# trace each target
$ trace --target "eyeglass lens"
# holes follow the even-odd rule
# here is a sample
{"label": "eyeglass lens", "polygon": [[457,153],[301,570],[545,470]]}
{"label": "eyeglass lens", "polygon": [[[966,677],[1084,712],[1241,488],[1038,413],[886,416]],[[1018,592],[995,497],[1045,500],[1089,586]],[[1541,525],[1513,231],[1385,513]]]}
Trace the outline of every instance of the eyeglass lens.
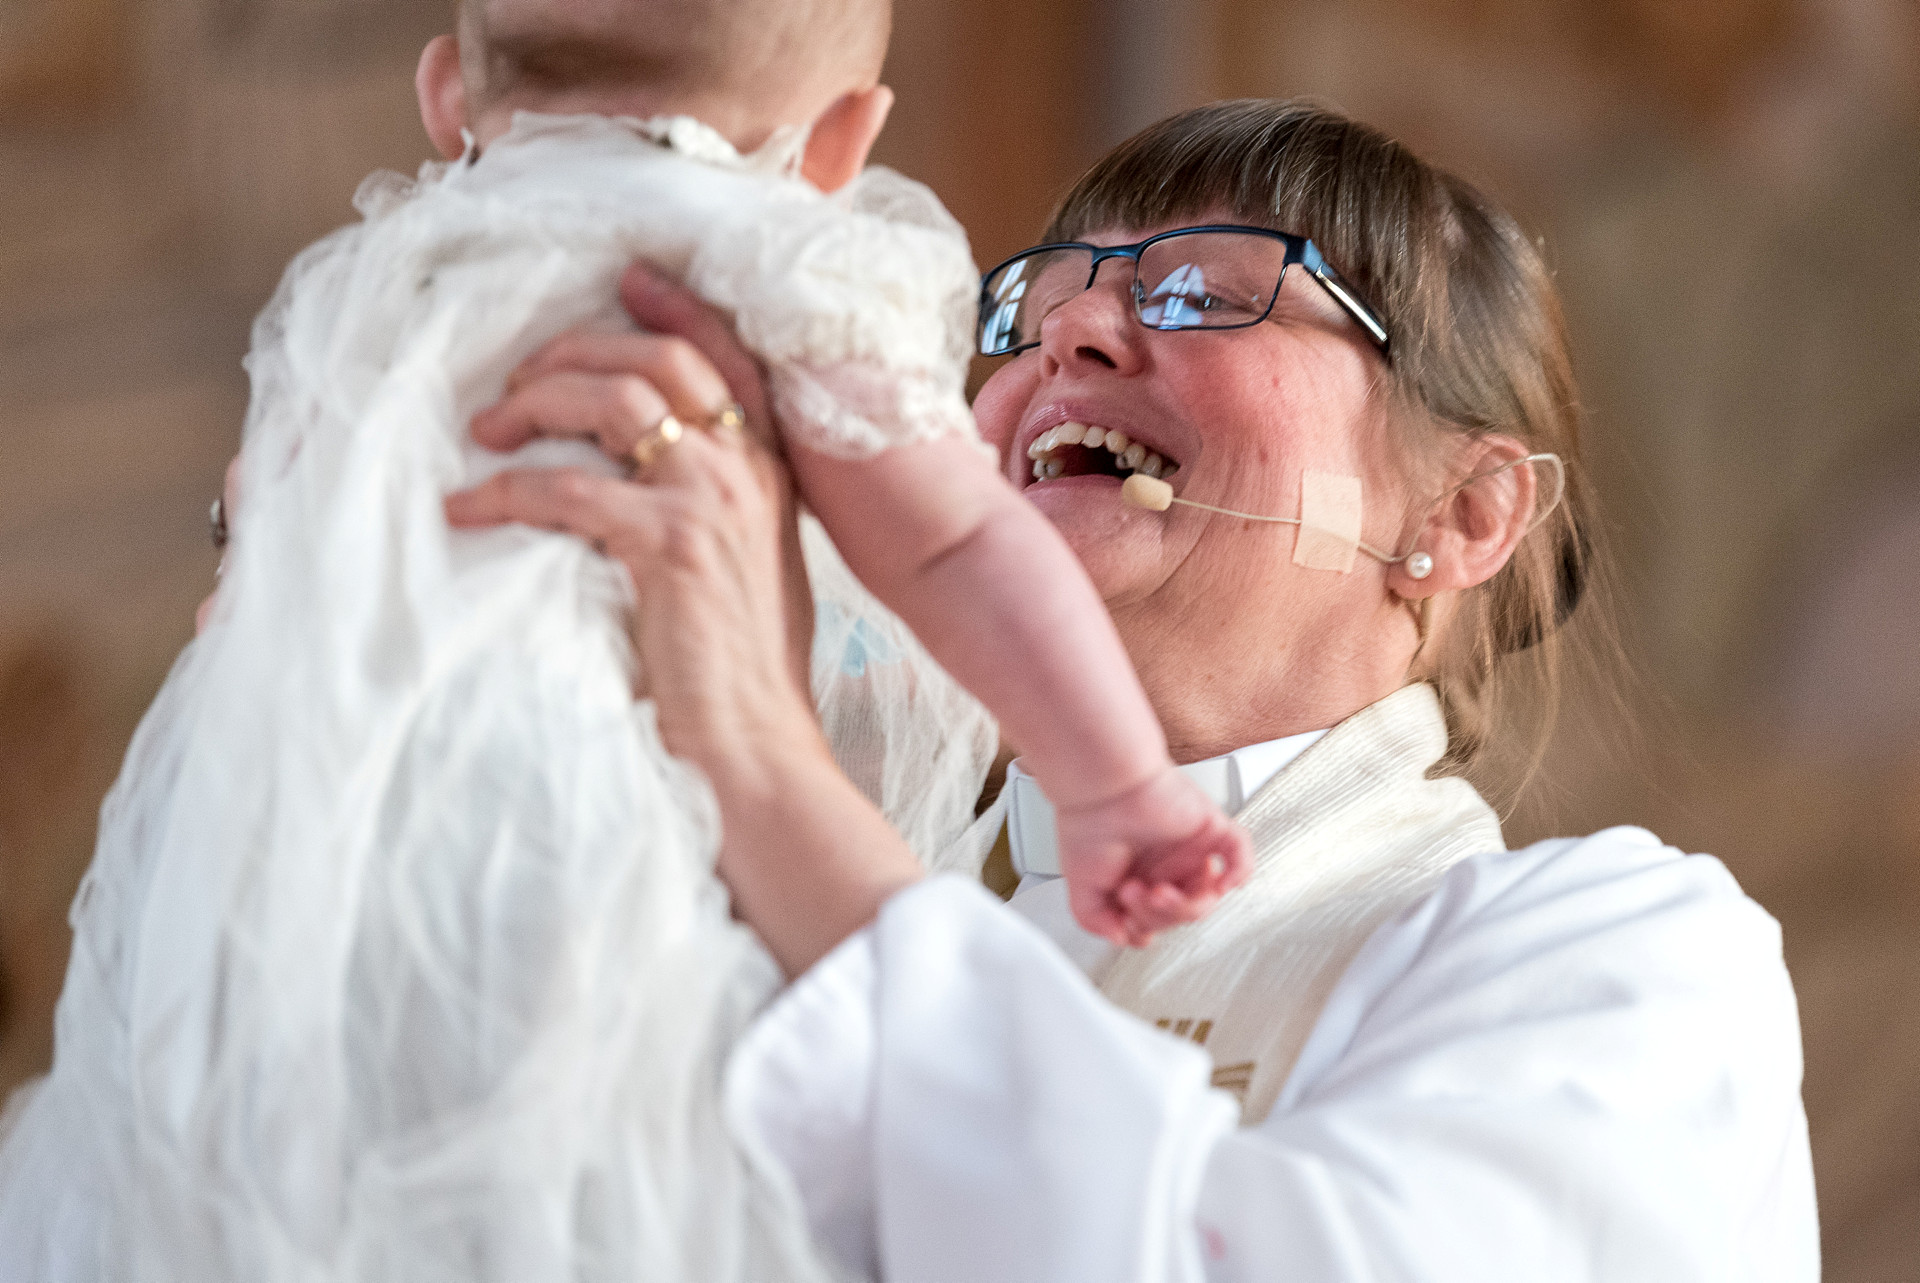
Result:
{"label": "eyeglass lens", "polygon": [[[1239,232],[1191,232],[1156,240],[1141,250],[1132,273],[1131,292],[1138,320],[1149,327],[1165,330],[1238,327],[1257,323],[1269,313],[1286,265],[1287,245],[1279,239]],[[1092,285],[1094,252],[1085,246],[1038,250],[1006,264],[985,282],[979,349],[986,355],[999,355],[1038,342],[1045,317]]]}

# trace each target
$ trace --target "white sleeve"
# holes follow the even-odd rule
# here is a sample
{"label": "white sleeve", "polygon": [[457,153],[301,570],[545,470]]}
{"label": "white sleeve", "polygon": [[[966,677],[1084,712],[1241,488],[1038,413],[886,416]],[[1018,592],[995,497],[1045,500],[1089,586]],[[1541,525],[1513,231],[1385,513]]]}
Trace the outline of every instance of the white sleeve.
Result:
{"label": "white sleeve", "polygon": [[[1376,933],[1336,988],[1276,1108],[1259,1126],[1233,1131],[1230,1103],[1208,1088],[1199,1054],[1112,1008],[1038,933],[973,887],[945,878],[895,897],[876,922],[789,990],[743,1043],[732,1069],[736,1119],[795,1171],[824,1236],[861,1273],[897,1280],[1420,1280],[1774,1280],[1813,1283],[1819,1268],[1793,1006],[1773,924],[1712,860],[1677,854],[1634,830],[1467,861],[1412,912]],[[861,1196],[815,1199],[854,1182]]]}
{"label": "white sleeve", "polygon": [[1819,1261],[1796,1010],[1774,923],[1712,858],[1683,856],[1642,831],[1624,829],[1466,861],[1411,913],[1376,934],[1341,979],[1270,1116],[1224,1141],[1213,1155],[1198,1215],[1215,1280],[1578,1280],[1816,1283]]}
{"label": "white sleeve", "polygon": [[1210,1063],[1198,1048],[1153,1029],[1109,1004],[1042,934],[972,882],[952,875],[933,877],[891,899],[872,928],[856,934],[794,984],[747,1033],[729,1065],[728,1109],[742,1138],[789,1168],[826,1247],[859,1276],[928,1283],[1123,1283],[1201,1278],[1192,1220],[1209,1153],[1237,1121],[1233,1100],[1209,1087]]}

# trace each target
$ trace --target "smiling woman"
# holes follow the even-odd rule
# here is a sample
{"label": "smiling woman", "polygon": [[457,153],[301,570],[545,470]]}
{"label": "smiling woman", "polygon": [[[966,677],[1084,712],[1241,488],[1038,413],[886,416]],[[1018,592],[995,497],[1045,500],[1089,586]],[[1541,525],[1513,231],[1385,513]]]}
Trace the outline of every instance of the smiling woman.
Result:
{"label": "smiling woman", "polygon": [[[1008,483],[1047,518],[1088,569],[1183,768],[1248,828],[1254,874],[1210,917],[1129,952],[1079,931],[1067,911],[1044,792],[1014,764],[1006,793],[932,865],[970,877],[1004,822],[1021,880],[1008,907],[953,875],[914,881],[902,846],[829,759],[800,690],[765,705],[787,663],[777,585],[638,563],[632,573],[692,630],[725,613],[709,644],[663,651],[701,731],[678,744],[714,781],[727,833],[719,867],[743,916],[802,971],[735,1052],[728,1087],[739,1124],[792,1172],[824,1243],[855,1275],[922,1280],[1307,1279],[1815,1279],[1818,1266],[1794,1007],[1774,926],[1718,865],[1628,828],[1507,852],[1495,813],[1453,769],[1478,753],[1522,750],[1489,714],[1497,687],[1527,669],[1551,676],[1564,625],[1599,567],[1560,306],[1536,247],[1487,198],[1360,124],[1299,104],[1239,101],[1163,121],[1108,156],[1071,192],[1038,248],[987,277],[980,333],[986,350],[1011,352],[974,404]],[[716,540],[763,539],[782,492],[729,483],[725,503],[674,504],[676,519]],[[1289,250],[1251,289],[1209,253],[1152,254],[1227,224]],[[1123,503],[1122,474],[1156,472],[1182,502],[1155,511]],[[709,321],[677,320],[726,369],[739,362]],[[698,471],[737,477],[735,461],[701,458]]]}

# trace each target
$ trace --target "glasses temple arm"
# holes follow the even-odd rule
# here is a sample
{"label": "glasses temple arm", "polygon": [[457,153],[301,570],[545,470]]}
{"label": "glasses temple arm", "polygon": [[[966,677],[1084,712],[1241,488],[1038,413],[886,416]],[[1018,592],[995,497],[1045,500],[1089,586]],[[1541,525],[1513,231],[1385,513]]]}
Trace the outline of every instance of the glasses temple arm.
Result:
{"label": "glasses temple arm", "polygon": [[1336,299],[1362,327],[1383,352],[1389,351],[1389,336],[1383,321],[1339,276],[1310,239],[1301,247],[1300,262]]}
{"label": "glasses temple arm", "polygon": [[1366,330],[1377,345],[1384,351],[1388,349],[1388,336],[1385,326],[1369,307],[1323,264],[1319,270],[1310,269],[1318,280]]}

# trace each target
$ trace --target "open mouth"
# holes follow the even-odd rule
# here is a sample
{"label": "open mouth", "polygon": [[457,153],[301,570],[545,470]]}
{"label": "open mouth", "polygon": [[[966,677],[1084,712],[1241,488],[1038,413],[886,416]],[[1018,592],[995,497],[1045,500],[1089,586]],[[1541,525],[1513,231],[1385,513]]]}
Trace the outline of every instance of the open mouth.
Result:
{"label": "open mouth", "polygon": [[1082,475],[1104,475],[1122,479],[1137,473],[1156,478],[1168,478],[1180,467],[1177,461],[1167,459],[1121,432],[1069,421],[1040,434],[1027,448],[1035,481]]}

